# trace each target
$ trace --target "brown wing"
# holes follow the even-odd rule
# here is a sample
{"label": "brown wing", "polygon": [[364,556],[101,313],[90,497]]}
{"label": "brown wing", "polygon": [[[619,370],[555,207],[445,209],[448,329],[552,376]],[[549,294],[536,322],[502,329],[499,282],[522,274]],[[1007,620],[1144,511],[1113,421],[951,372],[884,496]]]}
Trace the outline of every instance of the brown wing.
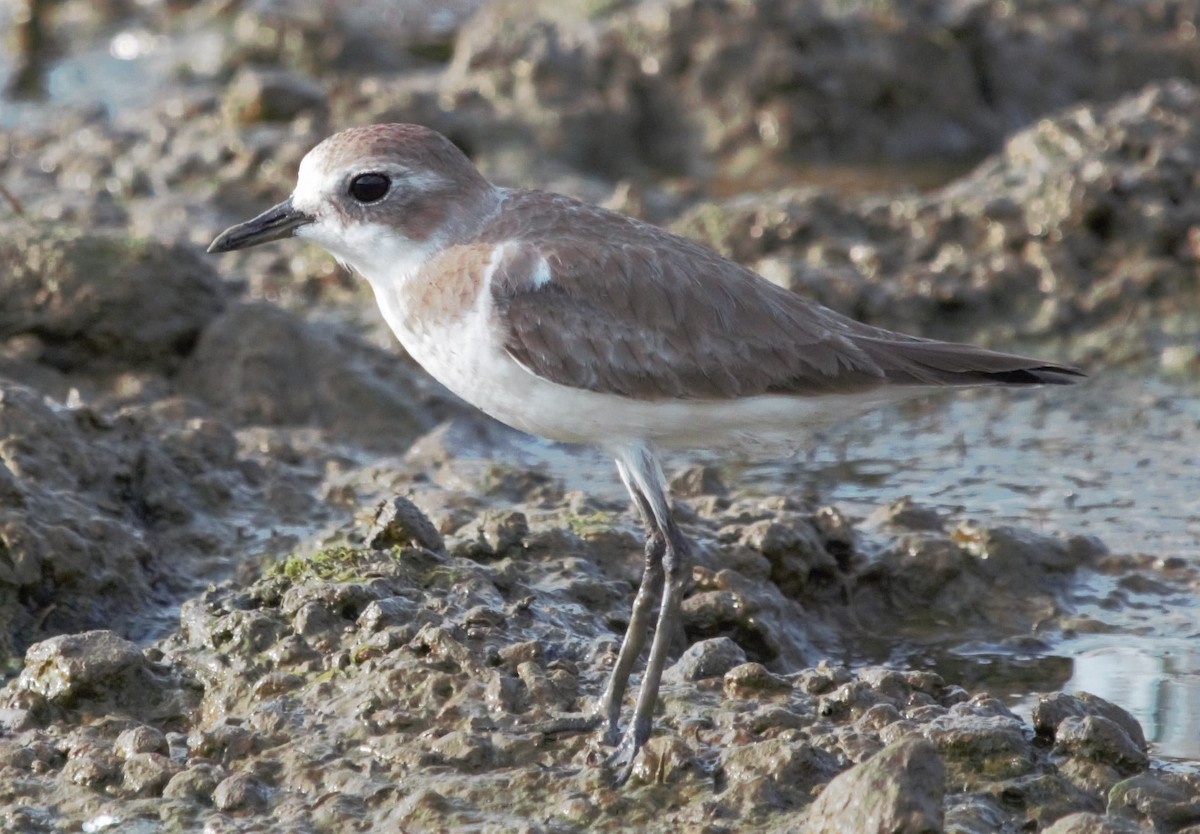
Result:
{"label": "brown wing", "polygon": [[533,373],[564,385],[639,399],[723,399],[774,393],[806,396],[861,391],[884,384],[968,384],[1058,381],[1037,376],[1038,370],[1070,375],[1072,369],[968,346],[918,339],[862,325],[773,284],[704,247],[632,219],[566,198],[537,192],[512,193],[504,218],[484,234],[497,243],[509,241],[493,275],[492,298],[509,354]]}

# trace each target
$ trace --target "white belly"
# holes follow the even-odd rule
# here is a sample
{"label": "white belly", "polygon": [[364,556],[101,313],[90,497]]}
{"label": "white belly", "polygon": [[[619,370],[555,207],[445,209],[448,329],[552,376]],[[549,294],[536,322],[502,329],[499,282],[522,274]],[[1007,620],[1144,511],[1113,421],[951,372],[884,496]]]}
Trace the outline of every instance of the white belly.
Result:
{"label": "white belly", "polygon": [[407,315],[395,284],[383,287],[372,282],[382,314],[408,353],[437,380],[466,401],[508,426],[556,441],[595,444],[612,451],[645,442],[669,449],[770,445],[794,448],[805,440],[801,429],[827,425],[863,412],[885,402],[922,393],[920,388],[886,388],[862,394],[803,398],[772,395],[720,401],[672,400],[640,400],[569,387],[538,377],[511,358],[503,347],[487,295],[458,322],[440,325]]}

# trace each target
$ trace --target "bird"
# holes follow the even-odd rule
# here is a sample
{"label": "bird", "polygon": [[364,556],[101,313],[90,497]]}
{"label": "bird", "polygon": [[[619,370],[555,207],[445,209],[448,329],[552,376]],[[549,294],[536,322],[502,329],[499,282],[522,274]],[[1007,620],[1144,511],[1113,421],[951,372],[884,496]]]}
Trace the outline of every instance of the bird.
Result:
{"label": "bird", "polygon": [[[660,457],[664,450],[786,444],[809,423],[854,414],[890,400],[941,387],[1062,385],[1085,376],[1072,366],[972,346],[905,335],[851,319],[767,280],[705,246],[634,218],[559,194],[493,185],[451,140],[430,128],[409,124],[376,124],[349,128],[320,142],[302,158],[292,195],[257,216],[223,231],[208,247],[210,253],[228,252],[294,236],[317,244],[368,282],[386,322],[408,354],[450,391],[497,420],[524,432],[565,443],[590,444],[609,453],[646,531],[642,575],[619,651],[604,688],[590,710],[539,724],[546,733],[601,729],[615,783],[624,784],[650,734],[661,678],[681,617],[681,606],[690,576],[691,543],[673,516]],[[630,677],[653,631],[630,721],[622,732],[620,720]]]}

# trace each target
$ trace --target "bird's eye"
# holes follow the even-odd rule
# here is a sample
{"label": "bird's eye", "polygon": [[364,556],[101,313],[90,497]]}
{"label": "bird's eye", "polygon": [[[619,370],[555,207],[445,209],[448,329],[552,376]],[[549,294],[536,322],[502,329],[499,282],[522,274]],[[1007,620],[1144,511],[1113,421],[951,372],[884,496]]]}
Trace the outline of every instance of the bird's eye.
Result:
{"label": "bird's eye", "polygon": [[386,175],[378,173],[365,173],[354,177],[349,186],[349,194],[360,203],[373,203],[383,198],[388,192],[390,185],[390,180]]}

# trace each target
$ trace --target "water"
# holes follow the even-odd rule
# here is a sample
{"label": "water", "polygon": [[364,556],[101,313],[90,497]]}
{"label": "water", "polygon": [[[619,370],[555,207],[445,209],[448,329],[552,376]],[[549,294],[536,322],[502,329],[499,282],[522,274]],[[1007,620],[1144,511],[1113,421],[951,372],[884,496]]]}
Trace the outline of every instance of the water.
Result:
{"label": "water", "polygon": [[[1011,524],[1043,532],[1095,535],[1115,554],[1145,554],[1161,560],[1175,558],[1200,569],[1200,388],[1193,382],[1175,384],[1129,371],[1099,374],[1076,387],[939,396],[920,404],[889,408],[828,432],[805,461],[751,465],[743,476],[768,488],[781,482],[804,484],[845,511],[862,516],[905,495],[956,520],[974,519],[987,526]],[[1129,606],[1082,605],[1079,612],[1104,623],[1112,631],[1061,638],[1046,655],[1025,657],[996,648],[975,652],[965,647],[956,652],[961,659],[991,667],[974,673],[994,691],[1008,692],[1019,709],[1031,708],[1030,693],[1059,687],[1065,691],[1085,690],[1125,706],[1141,722],[1159,757],[1200,763],[1200,603],[1192,594],[1129,595]],[[1097,577],[1080,590],[1102,599],[1108,578]]]}

